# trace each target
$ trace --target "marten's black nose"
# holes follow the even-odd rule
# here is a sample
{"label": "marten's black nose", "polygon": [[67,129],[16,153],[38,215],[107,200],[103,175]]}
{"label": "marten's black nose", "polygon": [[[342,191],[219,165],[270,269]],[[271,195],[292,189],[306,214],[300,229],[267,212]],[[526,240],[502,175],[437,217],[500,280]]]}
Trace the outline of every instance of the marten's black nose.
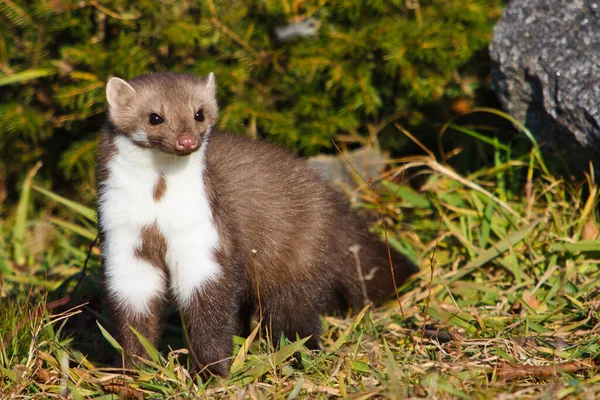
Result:
{"label": "marten's black nose", "polygon": [[198,141],[197,141],[196,137],[190,134],[184,134],[177,139],[176,146],[178,150],[185,151],[192,151],[196,149],[198,145]]}

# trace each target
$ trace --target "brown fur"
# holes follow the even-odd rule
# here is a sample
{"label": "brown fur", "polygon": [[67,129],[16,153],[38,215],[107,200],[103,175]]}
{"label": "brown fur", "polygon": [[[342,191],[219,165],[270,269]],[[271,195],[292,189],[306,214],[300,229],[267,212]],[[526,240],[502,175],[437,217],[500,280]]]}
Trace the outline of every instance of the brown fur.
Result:
{"label": "brown fur", "polygon": [[[215,221],[222,243],[220,264],[233,267],[231,277],[243,290],[242,303],[248,303],[253,311],[241,319],[250,318],[256,310],[259,287],[266,326],[271,326],[276,339],[281,331],[289,337],[314,335],[308,343],[311,348],[318,348],[320,328],[319,315],[346,310],[348,306],[357,311],[363,307],[364,300],[354,258],[349,248],[357,243],[360,247],[359,254],[362,275],[370,278],[366,283],[368,298],[377,303],[384,301],[394,292],[386,246],[377,236],[369,232],[366,224],[356,212],[352,210],[342,196],[325,183],[309,168],[303,159],[296,158],[277,146],[217,132],[208,141],[206,183]],[[392,250],[396,284],[400,286],[417,269],[406,257]],[[258,274],[258,284],[254,275],[255,261]],[[235,278],[244,270],[244,279]],[[242,304],[242,309],[248,309],[248,304]]]}
{"label": "brown fur", "polygon": [[151,224],[153,225],[146,226],[142,229],[141,236],[142,242],[141,247],[135,249],[135,256],[146,261],[153,266],[161,270],[166,272],[167,270],[165,257],[167,252],[167,242],[156,224]]}
{"label": "brown fur", "polygon": [[167,189],[167,183],[166,179],[164,175],[161,175],[157,181],[154,187],[153,194],[153,198],[156,202],[160,201],[162,197],[165,193]]}
{"label": "brown fur", "polygon": [[[390,269],[387,246],[375,235],[369,231],[365,222],[333,188],[323,181],[310,169],[305,161],[274,145],[220,132],[212,132],[201,146],[207,146],[204,180],[220,242],[214,256],[224,272],[219,280],[205,285],[197,292],[185,314],[190,332],[190,349],[197,363],[220,375],[226,375],[229,369],[233,334],[248,333],[251,318],[258,313],[259,291],[264,327],[268,328],[276,344],[281,333],[291,338],[312,336],[307,343],[309,348],[319,348],[321,327],[319,316],[328,313],[345,312],[349,307],[358,312],[364,305],[365,299],[351,246],[359,245],[358,256],[363,277],[370,277],[365,282],[367,297],[375,303],[383,302],[395,292]],[[179,74],[155,74],[130,81],[136,92],[144,94],[140,99],[129,99],[125,104],[132,105],[120,113],[118,109],[111,109],[110,120],[101,142],[99,163],[106,162],[111,152],[110,137],[148,128],[147,115],[157,109],[172,110],[163,116],[171,125],[159,125],[152,133],[151,147],[172,155],[177,135],[192,131],[200,139],[204,139],[204,130],[191,128],[193,108],[204,107],[207,123],[214,124],[217,114],[216,101],[209,99],[215,94],[206,88],[206,80]],[[164,267],[164,249],[157,227],[148,227],[140,251],[153,265]],[[409,259],[395,251],[391,252],[396,283],[399,287],[417,268]],[[145,323],[154,340],[154,316],[150,322],[132,319],[129,323],[142,327]],[[130,343],[124,349],[135,354],[139,348]]]}
{"label": "brown fur", "polygon": [[97,180],[99,186],[108,179],[109,173],[108,166],[110,161],[113,157],[117,150],[113,140],[114,135],[108,135],[104,134],[100,136],[98,148],[97,169]]}
{"label": "brown fur", "polygon": [[[136,362],[135,356],[142,357],[147,357],[147,353],[137,337],[131,329],[132,326],[152,343],[157,344],[160,337],[161,313],[165,303],[163,298],[158,298],[151,302],[150,311],[147,315],[143,316],[133,314],[116,304],[110,304],[114,314],[114,320],[116,327],[116,339],[126,352],[128,356],[132,356],[132,361]],[[126,362],[125,366],[130,367],[132,363]]]}

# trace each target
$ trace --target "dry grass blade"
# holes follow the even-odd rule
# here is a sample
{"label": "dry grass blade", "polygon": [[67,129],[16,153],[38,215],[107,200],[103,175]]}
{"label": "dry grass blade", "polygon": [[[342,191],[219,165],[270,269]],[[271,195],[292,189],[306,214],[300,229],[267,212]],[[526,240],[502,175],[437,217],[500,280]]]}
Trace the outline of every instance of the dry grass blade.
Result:
{"label": "dry grass blade", "polygon": [[[460,183],[465,186],[478,192],[484,195],[517,218],[522,218],[522,216],[518,213],[508,204],[504,201],[501,200],[490,192],[479,185],[461,176],[450,168],[442,165],[435,160],[428,157],[422,156],[423,157],[412,157],[411,160],[418,158],[420,161],[410,161],[395,170],[389,179],[393,179],[407,170],[420,167],[428,167],[430,170],[445,176]],[[399,160],[403,161],[404,159]]]}
{"label": "dry grass blade", "polygon": [[24,247],[25,237],[25,233],[28,217],[28,210],[30,206],[30,195],[33,178],[41,167],[42,163],[38,162],[27,174],[21,190],[21,194],[16,212],[16,219],[13,230],[14,242],[13,249],[14,247],[14,259],[17,264],[21,265],[25,263],[25,251]]}

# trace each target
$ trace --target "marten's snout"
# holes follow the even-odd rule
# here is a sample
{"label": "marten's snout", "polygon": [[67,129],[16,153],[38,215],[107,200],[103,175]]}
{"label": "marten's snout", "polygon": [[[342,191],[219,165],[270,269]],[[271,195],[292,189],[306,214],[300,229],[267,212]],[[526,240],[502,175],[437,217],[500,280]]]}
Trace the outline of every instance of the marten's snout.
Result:
{"label": "marten's snout", "polygon": [[184,134],[178,138],[176,142],[176,146],[177,150],[185,153],[189,153],[195,151],[200,146],[196,137],[190,134]]}

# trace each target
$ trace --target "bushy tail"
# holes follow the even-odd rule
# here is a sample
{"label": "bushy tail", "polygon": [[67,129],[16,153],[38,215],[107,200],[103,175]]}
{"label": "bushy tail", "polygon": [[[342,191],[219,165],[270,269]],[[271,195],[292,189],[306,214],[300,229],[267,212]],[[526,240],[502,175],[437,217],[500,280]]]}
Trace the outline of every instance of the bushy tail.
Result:
{"label": "bushy tail", "polygon": [[[375,234],[367,232],[360,232],[355,235],[354,245],[350,245],[350,256],[346,261],[345,272],[346,276],[341,278],[344,287],[344,296],[349,305],[354,309],[360,309],[370,302],[379,304],[391,298],[397,289],[401,287],[412,274],[418,272],[419,268],[406,256],[391,248],[388,252],[388,245]],[[360,265],[360,273],[358,268]]]}
{"label": "bushy tail", "polygon": [[361,264],[364,262],[365,266],[361,265],[365,281],[368,298],[376,304],[380,303],[387,300],[394,294],[396,290],[402,286],[411,275],[419,271],[419,268],[408,257],[393,249],[389,248],[387,244],[374,235],[369,235],[368,242],[362,246]]}

